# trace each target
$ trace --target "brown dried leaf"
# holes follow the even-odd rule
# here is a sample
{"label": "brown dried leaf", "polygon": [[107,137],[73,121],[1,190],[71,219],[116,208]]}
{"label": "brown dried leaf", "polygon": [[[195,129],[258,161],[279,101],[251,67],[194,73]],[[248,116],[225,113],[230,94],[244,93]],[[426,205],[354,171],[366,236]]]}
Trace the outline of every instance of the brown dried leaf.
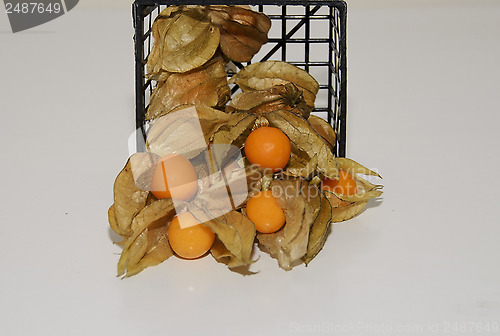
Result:
{"label": "brown dried leaf", "polygon": [[307,266],[320,251],[323,247],[326,241],[328,233],[328,229],[330,225],[332,218],[332,208],[327,198],[323,194],[321,197],[321,203],[320,207],[319,212],[311,228],[309,235],[309,240],[306,254],[304,257],[304,261]]}
{"label": "brown dried leaf", "polygon": [[[167,226],[175,215],[175,210],[174,205],[171,199],[167,198],[153,202],[141,210],[133,220],[131,227],[133,234],[127,238],[118,265],[118,276],[123,275],[130,265],[133,270],[137,270],[138,265],[143,257],[154,250],[153,246],[148,244],[148,236],[150,232],[162,232],[161,228]],[[168,252],[163,244],[158,252],[165,251],[159,255],[165,259],[169,257]],[[154,238],[149,238],[160,242],[160,237],[156,236],[152,233]],[[147,265],[153,261],[147,259],[142,265]],[[150,257],[156,261],[160,259],[158,255]]]}
{"label": "brown dried leaf", "polygon": [[315,115],[311,115],[307,120],[316,131],[321,137],[330,149],[332,152],[336,145],[337,140],[337,136],[335,131],[329,123],[323,119]]}
{"label": "brown dried leaf", "polygon": [[221,108],[226,104],[230,97],[231,93],[227,80],[227,76],[224,65],[224,61],[220,56],[213,59],[202,67],[185,73],[171,74],[164,83],[159,83],[152,94],[150,104],[146,113],[146,120],[152,120],[171,112],[176,107],[189,104],[196,105],[203,105],[211,107]]}
{"label": "brown dried leaf", "polygon": [[[306,120],[287,110],[279,110],[265,114],[269,121],[271,126],[278,128],[286,134],[290,140],[293,154],[289,164],[286,168],[285,173],[294,176],[300,176],[306,178],[316,171],[321,173],[328,178],[337,178],[338,174],[335,158],[329,148],[315,130]],[[298,157],[301,161],[296,161]]]}
{"label": "brown dried leaf", "polygon": [[302,90],[305,102],[311,109],[314,107],[315,101],[319,88],[318,82],[304,70],[286,62],[280,61],[265,61],[251,64],[242,69],[229,80],[230,84],[236,84],[244,91],[265,90],[277,85],[284,85],[288,83],[292,83],[300,90]]}
{"label": "brown dried leaf", "polygon": [[260,243],[270,252],[271,256],[277,259],[280,267],[286,270],[291,270],[301,259],[307,252],[308,239],[310,228],[314,221],[313,212],[306,199],[301,193],[301,184],[304,183],[299,179],[281,181],[277,180],[271,181],[271,190],[277,199],[279,206],[283,209],[286,219],[286,223],[279,231],[269,234],[258,233],[257,237]]}
{"label": "brown dried leaf", "polygon": [[172,153],[176,153],[183,154],[187,159],[191,159],[201,153],[207,146],[211,138],[219,128],[227,123],[230,119],[231,115],[224,112],[200,105],[181,109],[163,116],[156,120],[153,124],[148,134],[146,144],[149,151],[162,157],[167,154]]}
{"label": "brown dried leaf", "polygon": [[127,162],[125,166],[116,178],[114,185],[114,204],[113,206],[115,217],[110,219],[110,226],[116,233],[122,236],[128,236],[131,232],[131,226],[133,219],[145,206],[149,192],[139,189],[136,185],[132,170],[131,159],[139,154],[134,154]]}
{"label": "brown dried leaf", "polygon": [[253,11],[245,8],[234,6],[207,6],[207,13],[211,21],[220,31],[220,46],[222,51],[229,59],[239,62],[245,62],[250,61],[255,54],[260,50],[261,46],[267,42],[267,35],[271,25],[271,21],[265,14]]}

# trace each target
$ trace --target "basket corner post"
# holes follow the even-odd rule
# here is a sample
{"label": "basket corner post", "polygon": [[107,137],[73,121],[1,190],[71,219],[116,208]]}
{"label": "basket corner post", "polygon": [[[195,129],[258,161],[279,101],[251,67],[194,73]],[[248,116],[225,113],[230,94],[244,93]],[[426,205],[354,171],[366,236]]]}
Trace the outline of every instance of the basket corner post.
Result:
{"label": "basket corner post", "polygon": [[341,5],[339,9],[340,13],[340,54],[341,90],[341,117],[339,147],[339,157],[346,157],[346,142],[347,138],[346,136],[347,126],[346,128],[347,120],[347,48],[347,2],[343,0],[339,2]]}

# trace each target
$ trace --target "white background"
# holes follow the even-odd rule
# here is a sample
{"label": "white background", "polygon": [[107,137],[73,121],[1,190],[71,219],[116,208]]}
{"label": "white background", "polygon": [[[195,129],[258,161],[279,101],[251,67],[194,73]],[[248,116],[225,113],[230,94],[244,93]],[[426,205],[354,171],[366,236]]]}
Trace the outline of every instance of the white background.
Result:
{"label": "white background", "polygon": [[356,219],[335,226],[324,249],[308,268],[301,266],[288,273],[280,270],[276,262],[263,254],[253,269],[261,272],[247,278],[231,272],[210,258],[189,262],[173,258],[128,280],[114,277],[120,249],[111,243],[115,238],[108,230],[106,211],[112,201],[112,182],[128,157],[127,139],[134,126],[134,101],[132,23],[129,3],[114,1],[99,9],[96,1],[81,2],[74,10],[54,21],[25,32],[12,35],[5,13],[0,13],[0,100],[1,104],[0,227],[0,335],[155,335],[310,335],[319,334],[358,335],[500,335],[494,328],[500,321],[500,229],[498,217],[499,174],[499,117],[500,1],[357,1],[350,1],[348,25],[348,156],[382,173],[385,192],[382,198]]}

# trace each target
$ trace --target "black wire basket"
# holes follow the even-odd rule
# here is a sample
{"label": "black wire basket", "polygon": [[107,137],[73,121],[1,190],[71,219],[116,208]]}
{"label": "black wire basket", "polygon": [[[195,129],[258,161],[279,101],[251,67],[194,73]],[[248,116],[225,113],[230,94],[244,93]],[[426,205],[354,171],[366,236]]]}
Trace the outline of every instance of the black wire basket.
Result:
{"label": "black wire basket", "polygon": [[[320,88],[313,113],[327,120],[337,132],[337,144],[334,154],[339,157],[345,157],[346,139],[347,68],[346,33],[347,6],[344,1],[270,0],[253,1],[249,0],[136,0],[133,5],[135,57],[136,109],[137,147],[143,147],[146,133],[145,115],[151,95],[156,83],[145,78],[145,66],[152,47],[152,25],[159,12],[170,5],[250,5],[253,9],[264,13],[273,21],[268,41],[254,57],[252,62],[271,60],[285,61],[306,70],[319,82]],[[234,63],[239,69],[251,62],[243,64]],[[233,92],[239,88],[235,87]]]}

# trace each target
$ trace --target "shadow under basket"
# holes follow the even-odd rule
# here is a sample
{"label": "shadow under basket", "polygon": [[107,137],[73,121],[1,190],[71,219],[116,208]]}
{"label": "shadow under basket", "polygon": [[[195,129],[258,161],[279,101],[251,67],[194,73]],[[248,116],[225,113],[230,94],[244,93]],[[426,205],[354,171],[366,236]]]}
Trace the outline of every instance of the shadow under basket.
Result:
{"label": "shadow under basket", "polygon": [[[153,44],[152,25],[156,17],[162,10],[171,5],[250,5],[253,10],[262,12],[270,18],[272,23],[268,41],[252,59],[252,63],[269,60],[279,60],[288,62],[309,72],[320,84],[315,107],[313,113],[327,120],[337,132],[337,143],[333,154],[339,157],[345,157],[346,141],[347,66],[346,35],[347,4],[343,1],[299,1],[295,0],[275,1],[259,1],[237,0],[230,1],[160,0],[136,0],[133,5],[135,61],[136,111],[137,148],[144,148],[147,124],[144,120],[152,92],[157,82],[145,79],[145,66]],[[237,68],[241,68],[251,63],[234,63]],[[239,89],[234,86],[233,93]]]}

